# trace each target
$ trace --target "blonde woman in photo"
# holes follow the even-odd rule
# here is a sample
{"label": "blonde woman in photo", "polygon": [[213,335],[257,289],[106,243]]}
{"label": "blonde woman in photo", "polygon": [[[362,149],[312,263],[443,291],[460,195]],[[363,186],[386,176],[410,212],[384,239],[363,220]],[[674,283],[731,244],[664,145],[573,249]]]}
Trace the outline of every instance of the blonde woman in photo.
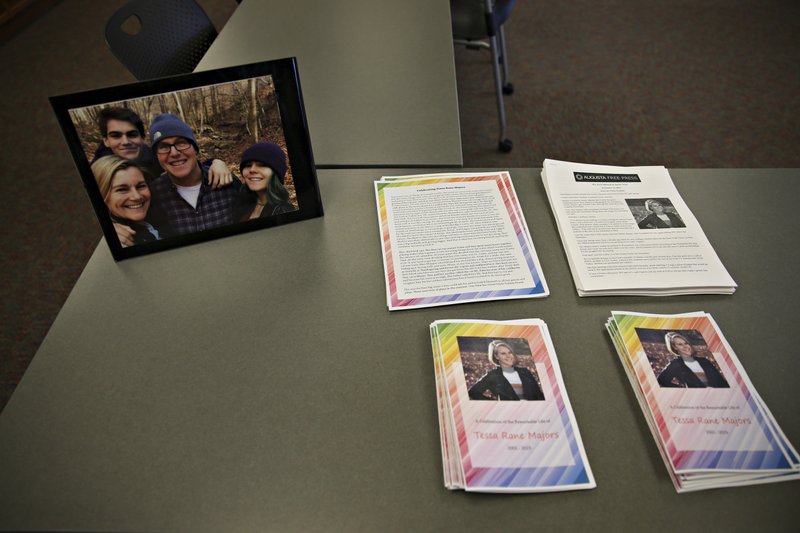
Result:
{"label": "blonde woman in photo", "polygon": [[536,378],[529,369],[519,366],[517,357],[512,347],[506,342],[499,340],[495,340],[489,343],[487,356],[489,361],[498,367],[489,371],[474,385],[469,389],[469,397],[474,400],[518,401],[523,400],[533,401],[545,399],[541,389]]}
{"label": "blonde woman in photo", "polygon": [[107,207],[119,239],[123,247],[155,241],[164,238],[164,228],[162,224],[159,229],[150,221],[151,207],[151,192],[142,167],[134,161],[115,155],[109,155],[96,160],[91,166],[101,195]]}
{"label": "blonde woman in photo", "polygon": [[668,332],[665,336],[665,343],[669,352],[676,356],[660,374],[657,379],[661,387],[708,388],[729,388],[729,384],[711,361],[703,357],[698,356],[694,347],[684,335],[676,332]]}

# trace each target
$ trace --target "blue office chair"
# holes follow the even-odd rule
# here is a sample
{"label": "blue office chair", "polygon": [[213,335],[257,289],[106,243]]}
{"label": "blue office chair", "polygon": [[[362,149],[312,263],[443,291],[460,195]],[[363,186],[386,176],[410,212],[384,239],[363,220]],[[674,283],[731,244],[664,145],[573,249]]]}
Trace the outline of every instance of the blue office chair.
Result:
{"label": "blue office chair", "polygon": [[[506,46],[503,25],[511,13],[515,0],[450,0],[452,26],[454,43],[464,45],[472,49],[487,49],[491,50],[500,126],[499,150],[505,153],[510,152],[513,146],[512,141],[506,137],[506,122],[503,95],[513,93],[513,84],[508,81],[509,75]],[[502,79],[500,73],[500,64],[503,68]]]}
{"label": "blue office chair", "polygon": [[215,27],[200,5],[194,0],[131,0],[112,15],[105,28],[106,41],[112,52],[138,80],[144,80],[192,72],[217,36]]}

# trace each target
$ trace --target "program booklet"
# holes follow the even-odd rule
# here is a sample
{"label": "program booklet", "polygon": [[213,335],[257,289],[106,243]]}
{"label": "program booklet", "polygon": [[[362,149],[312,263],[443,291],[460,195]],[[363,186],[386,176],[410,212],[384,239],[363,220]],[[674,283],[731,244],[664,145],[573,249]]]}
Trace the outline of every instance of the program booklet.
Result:
{"label": "program booklet", "polygon": [[444,479],[446,488],[480,492],[542,492],[590,489],[596,486],[569,400],[546,324],[538,318],[503,322],[476,320],[439,320],[431,324],[430,329],[434,359]]}
{"label": "program booklet", "polygon": [[626,295],[657,296],[691,294],[733,294],[737,285],[723,265],[694,216],[677,191],[667,170],[664,166],[620,167],[573,163],[547,159],[543,163],[542,178],[579,296]]}
{"label": "program booklet", "polygon": [[374,183],[387,291],[387,304],[390,310],[406,309],[499,299],[545,297],[549,294],[534,246],[508,172],[488,172],[385,177]]}
{"label": "program booklet", "polygon": [[800,479],[800,459],[752,384],[736,355],[710,314],[701,312],[673,315],[659,315],[613,311],[606,325],[675,487],[680,492]]}

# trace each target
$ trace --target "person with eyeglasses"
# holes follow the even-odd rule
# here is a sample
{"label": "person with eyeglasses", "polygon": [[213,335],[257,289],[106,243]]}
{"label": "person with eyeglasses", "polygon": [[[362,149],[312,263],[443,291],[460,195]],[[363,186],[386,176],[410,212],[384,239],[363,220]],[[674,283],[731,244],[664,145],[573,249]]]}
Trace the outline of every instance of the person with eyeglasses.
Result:
{"label": "person with eyeglasses", "polygon": [[[145,177],[149,179],[158,176],[163,172],[155,156],[145,140],[145,128],[142,120],[137,113],[127,107],[105,107],[98,114],[97,122],[102,138],[102,142],[95,152],[91,164],[95,163],[99,158],[113,154],[135,162],[146,172]],[[212,188],[224,187],[233,183],[232,172],[222,160],[216,159],[211,159],[206,162],[209,166],[209,176]]]}
{"label": "person with eyeglasses", "polygon": [[153,199],[176,234],[180,235],[192,233],[235,223],[234,212],[238,197],[239,181],[234,175],[233,186],[215,189],[211,186],[208,176],[208,166],[201,163],[199,159],[199,148],[193,130],[175,114],[167,113],[156,116],[150,127],[151,146],[163,171],[161,175],[153,180],[150,185]]}

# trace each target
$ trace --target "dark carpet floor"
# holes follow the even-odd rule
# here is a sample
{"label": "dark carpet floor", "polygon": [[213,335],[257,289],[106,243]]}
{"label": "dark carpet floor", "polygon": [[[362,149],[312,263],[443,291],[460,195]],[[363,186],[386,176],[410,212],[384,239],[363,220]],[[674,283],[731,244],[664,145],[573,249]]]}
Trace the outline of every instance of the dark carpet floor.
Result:
{"label": "dark carpet floor", "polygon": [[[488,52],[455,49],[464,164],[469,167],[539,167],[544,158],[622,165],[662,164],[672,168],[711,167],[800,167],[800,3],[794,0],[574,0],[567,2],[519,1],[507,25],[510,71],[517,92],[506,98],[509,136],[516,145],[510,154],[497,153],[498,129]],[[100,232],[46,97],[135,81],[107,49],[101,32],[106,20],[125,0],[69,0],[60,2],[0,46],[0,192],[6,204],[0,215],[0,296],[0,410],[6,404],[100,238]],[[237,6],[235,0],[199,0],[219,29]]]}

